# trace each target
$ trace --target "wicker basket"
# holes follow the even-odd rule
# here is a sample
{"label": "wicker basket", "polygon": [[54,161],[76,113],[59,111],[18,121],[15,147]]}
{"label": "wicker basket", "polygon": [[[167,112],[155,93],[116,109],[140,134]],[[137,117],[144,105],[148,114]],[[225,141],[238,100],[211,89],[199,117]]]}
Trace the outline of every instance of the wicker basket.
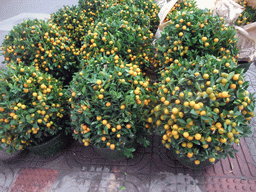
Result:
{"label": "wicker basket", "polygon": [[239,39],[237,46],[240,49],[239,56],[238,60],[243,61],[252,61],[255,59],[256,55],[256,22],[252,23],[241,27],[239,26],[235,26],[235,27],[237,31],[237,36]]}

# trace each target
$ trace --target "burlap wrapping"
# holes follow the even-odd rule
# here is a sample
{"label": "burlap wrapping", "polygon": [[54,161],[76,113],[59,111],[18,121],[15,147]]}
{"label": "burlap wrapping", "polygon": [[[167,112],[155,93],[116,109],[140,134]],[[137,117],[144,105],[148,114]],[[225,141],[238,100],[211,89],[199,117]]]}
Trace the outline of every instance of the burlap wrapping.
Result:
{"label": "burlap wrapping", "polygon": [[235,26],[235,27],[237,31],[237,35],[239,39],[237,46],[240,50],[238,59],[242,61],[253,61],[256,56],[256,22],[243,26]]}
{"label": "burlap wrapping", "polygon": [[[248,0],[246,1],[248,5],[254,8],[256,8],[256,1],[254,0]],[[237,3],[241,2],[243,0],[232,0],[235,1]]]}
{"label": "burlap wrapping", "polygon": [[234,1],[232,0],[217,0],[215,4],[216,4],[215,9],[215,13],[220,16],[225,18],[226,21],[231,25],[233,25],[239,16],[245,9],[245,8]]}

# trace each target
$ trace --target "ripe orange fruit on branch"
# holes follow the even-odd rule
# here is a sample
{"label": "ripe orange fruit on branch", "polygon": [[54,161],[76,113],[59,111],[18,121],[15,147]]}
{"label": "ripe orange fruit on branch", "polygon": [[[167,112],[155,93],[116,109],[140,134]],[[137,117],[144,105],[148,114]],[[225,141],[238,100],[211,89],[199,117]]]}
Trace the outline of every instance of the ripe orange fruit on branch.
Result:
{"label": "ripe orange fruit on branch", "polygon": [[172,112],[174,115],[178,114],[179,110],[178,108],[174,108],[173,107]]}
{"label": "ripe orange fruit on branch", "polygon": [[197,133],[196,135],[195,133],[195,138],[196,140],[200,140],[202,138],[201,134]]}
{"label": "ripe orange fruit on branch", "polygon": [[110,144],[110,149],[114,150],[115,148],[115,144]]}
{"label": "ripe orange fruit on branch", "polygon": [[207,41],[207,37],[202,37],[202,39],[204,42]]}

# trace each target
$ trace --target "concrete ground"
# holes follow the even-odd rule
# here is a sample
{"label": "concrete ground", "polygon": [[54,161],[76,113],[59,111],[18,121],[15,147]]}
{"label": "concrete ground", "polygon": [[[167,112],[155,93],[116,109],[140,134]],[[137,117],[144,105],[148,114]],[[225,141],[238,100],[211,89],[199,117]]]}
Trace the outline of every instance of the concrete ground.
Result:
{"label": "concrete ground", "polygon": [[[161,145],[160,137],[154,136],[150,136],[151,142],[150,147],[146,148],[139,146],[134,154],[134,158],[120,161],[112,161],[104,159],[98,154],[94,150],[91,146],[86,147],[75,141],[65,150],[53,156],[46,158],[37,156],[27,151],[23,151],[19,156],[10,161],[0,161],[0,192],[7,192],[77,192],[120,192],[118,191],[130,192],[210,192],[214,191],[219,192],[223,191],[227,192],[242,191],[256,191],[256,118],[253,118],[251,122],[253,134],[242,140],[240,145],[235,147],[239,150],[234,159],[230,158],[222,159],[214,165],[204,169],[197,171],[187,168],[181,164],[172,156],[170,152]],[[0,45],[7,33],[11,30],[12,26],[28,18],[48,18],[50,13],[54,12],[64,5],[68,5],[77,4],[78,0],[64,0],[60,1],[40,0],[1,0],[0,5]],[[256,67],[253,63],[246,75],[246,80],[250,82],[249,91],[256,93]]]}
{"label": "concrete ground", "polygon": [[70,5],[68,6],[76,5],[78,4],[78,0],[1,0],[0,3],[0,25],[2,21],[15,16],[22,13],[37,13],[50,14],[56,12],[58,9],[63,7],[63,5]]}

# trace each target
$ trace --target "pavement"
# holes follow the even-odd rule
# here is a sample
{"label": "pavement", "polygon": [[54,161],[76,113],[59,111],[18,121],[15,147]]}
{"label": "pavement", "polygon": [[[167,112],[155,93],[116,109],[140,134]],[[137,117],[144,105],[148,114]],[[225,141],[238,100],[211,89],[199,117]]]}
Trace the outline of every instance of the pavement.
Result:
{"label": "pavement", "polygon": [[[241,140],[240,146],[234,146],[238,151],[233,159],[229,157],[221,160],[215,164],[207,168],[197,171],[188,168],[179,163],[171,154],[172,153],[161,145],[161,138],[155,135],[149,136],[151,143],[147,149],[139,145],[134,154],[134,158],[117,161],[111,161],[103,158],[90,146],[86,147],[76,141],[72,141],[69,147],[63,151],[48,158],[37,156],[26,150],[13,159],[8,161],[0,161],[0,192],[104,192],[223,192],[221,191],[229,192],[256,191],[256,117],[251,120],[253,134]],[[8,13],[7,16],[3,16],[3,6],[7,6],[7,1],[12,5],[22,3],[18,0],[1,0],[0,5],[0,46],[4,37],[8,32],[12,26],[20,22],[25,18],[47,18],[53,9],[56,10],[64,5],[71,5],[79,2],[70,0],[66,1],[52,1],[44,0],[46,4],[40,4],[38,0],[33,0],[33,3],[38,3],[38,6],[32,5],[30,9],[23,5],[23,11],[18,12],[10,6],[6,7]],[[256,63],[253,63],[246,74],[246,79],[250,85],[248,91],[256,93]],[[31,4],[29,0],[23,0],[24,3]],[[55,6],[50,6],[52,2]]]}

